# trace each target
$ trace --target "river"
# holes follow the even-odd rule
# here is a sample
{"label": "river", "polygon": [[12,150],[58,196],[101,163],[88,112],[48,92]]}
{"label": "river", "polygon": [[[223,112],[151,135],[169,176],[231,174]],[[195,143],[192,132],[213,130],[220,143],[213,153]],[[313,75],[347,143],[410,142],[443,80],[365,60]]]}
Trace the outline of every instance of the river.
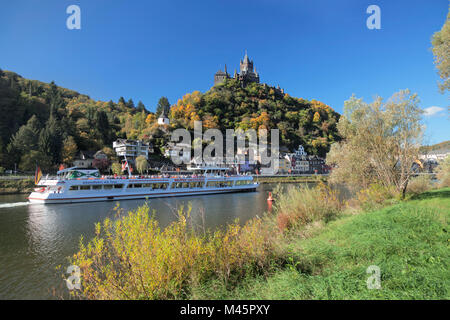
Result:
{"label": "river", "polygon": [[[82,234],[86,240],[94,236],[94,224],[108,217],[114,217],[115,213],[114,208],[118,202],[105,202],[45,205],[39,204],[29,204],[26,199],[26,195],[1,195],[0,200],[0,299],[55,299],[59,297],[53,294],[53,288],[60,291],[66,288],[62,279],[64,270],[68,267],[68,257],[77,251],[79,240]],[[186,206],[190,203],[192,207],[191,217],[196,225],[203,224],[203,217],[205,227],[212,229],[219,228],[237,219],[242,223],[257,215],[264,213],[268,209],[267,194],[276,186],[272,184],[262,184],[255,192],[168,198],[150,199],[148,203],[151,209],[155,211],[155,216],[161,227],[167,226],[170,222],[176,219],[176,209],[182,205]],[[146,200],[129,200],[120,202],[120,207],[127,211],[135,209],[143,204]],[[55,270],[60,265],[62,269]]]}

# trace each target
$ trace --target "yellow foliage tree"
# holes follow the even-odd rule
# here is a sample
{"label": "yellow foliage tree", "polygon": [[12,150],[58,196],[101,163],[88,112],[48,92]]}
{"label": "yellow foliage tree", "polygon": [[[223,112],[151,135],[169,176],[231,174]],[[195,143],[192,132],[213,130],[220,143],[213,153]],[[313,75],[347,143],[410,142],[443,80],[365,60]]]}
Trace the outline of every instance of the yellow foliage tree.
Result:
{"label": "yellow foliage tree", "polygon": [[313,120],[315,122],[319,122],[320,120],[320,116],[319,112],[316,111],[314,115]]}

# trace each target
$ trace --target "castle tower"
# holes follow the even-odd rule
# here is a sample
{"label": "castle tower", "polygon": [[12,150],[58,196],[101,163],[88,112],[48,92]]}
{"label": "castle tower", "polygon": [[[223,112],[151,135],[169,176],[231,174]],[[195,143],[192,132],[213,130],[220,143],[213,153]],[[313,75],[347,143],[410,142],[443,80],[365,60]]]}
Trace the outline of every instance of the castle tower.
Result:
{"label": "castle tower", "polygon": [[225,80],[230,78],[229,74],[227,72],[227,68],[225,63],[225,67],[224,71],[222,71],[220,70],[215,73],[214,78],[214,85],[221,83],[223,83]]}
{"label": "castle tower", "polygon": [[[256,72],[256,68],[254,68],[253,60],[250,60],[248,56],[247,51],[245,51],[245,55],[243,60],[240,60],[240,73],[237,73],[236,68],[234,72],[233,79],[238,79],[243,87],[244,87],[249,83],[255,82],[258,83],[260,82],[260,78],[258,73]],[[219,71],[215,73],[214,78],[214,85],[222,83],[227,79],[231,79],[231,78],[227,71],[227,67],[225,63],[225,67],[224,71],[219,70]]]}

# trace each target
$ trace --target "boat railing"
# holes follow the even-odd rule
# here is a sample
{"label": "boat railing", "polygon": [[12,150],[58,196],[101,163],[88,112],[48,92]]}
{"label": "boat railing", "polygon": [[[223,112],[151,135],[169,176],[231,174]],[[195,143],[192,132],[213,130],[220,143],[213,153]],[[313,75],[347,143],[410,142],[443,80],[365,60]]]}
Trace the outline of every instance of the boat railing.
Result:
{"label": "boat railing", "polygon": [[243,177],[247,177],[246,175],[232,174],[211,174],[201,175],[192,174],[188,175],[134,175],[130,176],[126,175],[115,176],[111,175],[104,175],[98,178],[90,177],[73,178],[65,176],[60,176],[48,175],[42,178],[43,181],[52,181],[58,180],[56,181],[88,180],[92,180],[99,179],[103,180],[106,179],[110,180],[119,179],[167,179],[171,178],[176,179],[202,178],[225,178],[232,177],[230,178]]}

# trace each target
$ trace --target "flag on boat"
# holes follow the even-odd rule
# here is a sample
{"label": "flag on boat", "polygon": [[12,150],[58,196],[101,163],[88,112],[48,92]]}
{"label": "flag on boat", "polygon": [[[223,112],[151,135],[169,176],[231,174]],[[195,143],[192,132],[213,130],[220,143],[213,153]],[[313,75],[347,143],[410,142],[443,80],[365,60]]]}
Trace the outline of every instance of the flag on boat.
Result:
{"label": "flag on boat", "polygon": [[62,163],[61,165],[60,163],[59,170],[61,170],[65,169],[65,167]]}
{"label": "flag on boat", "polygon": [[122,164],[122,171],[125,171],[128,166],[128,164],[127,160],[123,163]]}
{"label": "flag on boat", "polygon": [[37,164],[35,174],[35,184],[37,185],[39,182],[42,176],[42,172],[39,166]]}

